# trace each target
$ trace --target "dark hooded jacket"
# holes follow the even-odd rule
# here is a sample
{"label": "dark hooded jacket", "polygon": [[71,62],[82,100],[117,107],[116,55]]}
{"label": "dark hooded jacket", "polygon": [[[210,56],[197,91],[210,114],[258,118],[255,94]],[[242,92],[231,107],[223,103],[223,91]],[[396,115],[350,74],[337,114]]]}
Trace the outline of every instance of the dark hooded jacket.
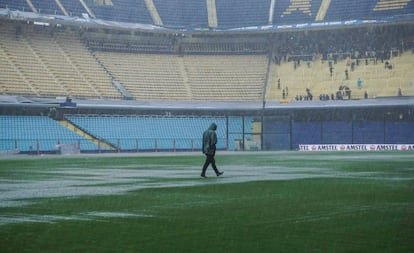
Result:
{"label": "dark hooded jacket", "polygon": [[204,131],[203,135],[202,150],[204,154],[209,155],[214,155],[216,150],[217,137],[216,133],[217,125],[214,123],[212,123],[209,128],[205,131]]}

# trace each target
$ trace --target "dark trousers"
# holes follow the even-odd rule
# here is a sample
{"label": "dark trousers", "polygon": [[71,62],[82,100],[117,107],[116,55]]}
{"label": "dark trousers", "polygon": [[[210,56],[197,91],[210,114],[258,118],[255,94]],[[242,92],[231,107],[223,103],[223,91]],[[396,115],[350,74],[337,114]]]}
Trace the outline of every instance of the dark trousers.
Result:
{"label": "dark trousers", "polygon": [[202,169],[202,175],[205,175],[207,168],[211,163],[212,167],[216,174],[217,176],[219,173],[219,172],[216,166],[215,161],[214,155],[206,155],[206,159]]}

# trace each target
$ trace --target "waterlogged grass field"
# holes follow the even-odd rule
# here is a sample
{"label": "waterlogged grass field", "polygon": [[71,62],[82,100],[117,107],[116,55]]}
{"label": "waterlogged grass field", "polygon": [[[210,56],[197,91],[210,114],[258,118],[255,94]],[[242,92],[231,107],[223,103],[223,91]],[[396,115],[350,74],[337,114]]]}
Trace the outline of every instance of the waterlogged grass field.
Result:
{"label": "waterlogged grass field", "polygon": [[209,167],[207,179],[199,178],[204,157],[198,154],[96,155],[69,157],[24,157],[0,159],[0,252],[241,252],[414,252],[414,156],[412,152],[333,152],[311,153],[289,152],[259,153],[219,153],[216,158],[220,169],[225,171],[223,177],[217,178]]}

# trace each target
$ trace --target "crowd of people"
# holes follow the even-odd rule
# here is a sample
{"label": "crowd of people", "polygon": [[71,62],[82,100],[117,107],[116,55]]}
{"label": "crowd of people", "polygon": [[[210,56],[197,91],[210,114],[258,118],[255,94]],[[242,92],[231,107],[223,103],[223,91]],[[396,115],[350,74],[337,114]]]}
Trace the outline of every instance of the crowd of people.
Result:
{"label": "crowd of people", "polygon": [[[344,72],[343,80],[350,80],[351,73],[360,65],[377,64],[381,62],[386,70],[391,70],[393,66],[390,59],[398,54],[407,50],[414,50],[414,43],[411,36],[414,28],[403,26],[386,26],[382,27],[374,27],[321,31],[313,31],[297,32],[276,34],[274,38],[273,54],[273,62],[278,65],[291,62],[295,70],[304,64],[309,68],[314,61],[320,60],[328,63],[328,73],[332,78],[335,73],[335,64],[341,60],[346,60],[346,68]],[[339,88],[336,93],[328,94],[320,94],[319,99],[324,101],[328,100],[347,99],[351,99],[351,90]],[[307,90],[302,94],[297,94],[294,100],[313,100],[313,95]],[[362,89],[363,81],[359,77],[356,84],[357,89]],[[288,97],[283,87],[282,92],[283,98]],[[368,94],[365,90],[363,98],[368,98]],[[278,87],[280,90],[280,78],[278,81]]]}
{"label": "crowd of people", "polygon": [[295,65],[301,62],[305,62],[308,64],[319,57],[323,60],[336,62],[337,60],[349,57],[353,59],[362,59],[371,58],[379,60],[385,60],[389,59],[393,50],[402,51],[413,49],[413,45],[410,37],[412,33],[411,29],[404,26],[385,27],[375,27],[334,30],[297,32],[276,34],[274,38],[274,46],[273,50],[274,60],[277,64],[288,61],[296,62]]}

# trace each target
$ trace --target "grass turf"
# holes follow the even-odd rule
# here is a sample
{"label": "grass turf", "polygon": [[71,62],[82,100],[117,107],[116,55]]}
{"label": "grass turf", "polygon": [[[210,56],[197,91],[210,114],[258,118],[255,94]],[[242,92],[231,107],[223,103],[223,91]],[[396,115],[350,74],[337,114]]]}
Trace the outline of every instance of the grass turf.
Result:
{"label": "grass turf", "polygon": [[[414,242],[410,239],[414,233],[414,158],[411,153],[311,153],[281,152],[280,153],[230,154],[217,156],[217,162],[225,171],[224,179],[198,179],[199,168],[203,158],[195,155],[120,157],[93,156],[69,158],[0,159],[0,186],[5,182],[58,182],[76,177],[88,182],[94,179],[91,175],[82,173],[95,168],[123,173],[120,168],[146,171],[145,177],[134,180],[100,185],[104,187],[140,185],[144,179],[154,185],[141,189],[135,189],[116,194],[52,197],[32,199],[28,196],[20,196],[30,204],[0,207],[0,252],[7,252],[414,252]],[[231,171],[238,166],[258,171],[275,169],[274,174],[287,174],[298,168],[304,168],[306,173],[315,177],[280,180],[265,177],[244,182],[225,180],[244,176],[243,171],[236,174]],[[158,187],[167,183],[179,183],[193,181],[191,185]],[[167,170],[184,173],[172,177],[164,176]],[[28,217],[16,222],[2,222],[14,217]],[[151,172],[160,169],[159,176],[153,176]],[[7,184],[1,190],[0,194],[7,192]],[[92,186],[78,185],[82,189]],[[188,177],[195,170],[197,175]]]}

